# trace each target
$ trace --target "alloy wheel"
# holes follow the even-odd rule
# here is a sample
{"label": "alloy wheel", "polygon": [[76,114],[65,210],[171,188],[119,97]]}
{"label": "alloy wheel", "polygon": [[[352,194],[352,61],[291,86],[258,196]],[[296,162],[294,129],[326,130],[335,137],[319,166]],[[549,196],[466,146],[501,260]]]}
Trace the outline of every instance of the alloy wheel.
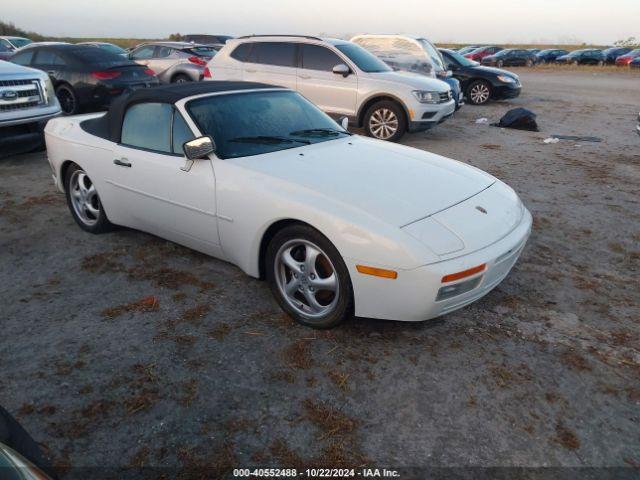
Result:
{"label": "alloy wheel", "polygon": [[94,185],[85,172],[81,170],[75,170],[72,175],[69,182],[70,192],[70,197],[72,205],[76,214],[85,225],[92,226],[96,224],[99,218],[100,212],[100,202]]}
{"label": "alloy wheel", "polygon": [[399,122],[398,118],[394,112],[387,108],[380,108],[373,113],[369,121],[369,128],[371,132],[376,138],[384,140],[391,138],[397,131],[399,126]]}
{"label": "alloy wheel", "polygon": [[470,95],[471,101],[475,104],[483,104],[488,101],[490,96],[490,92],[489,88],[486,84],[482,83],[478,83],[472,87],[470,91]]}
{"label": "alloy wheel", "polygon": [[76,102],[74,96],[70,91],[65,88],[61,88],[57,93],[57,95],[61,108],[64,113],[69,114],[75,111]]}
{"label": "alloy wheel", "polygon": [[336,308],[340,294],[339,281],[336,269],[326,253],[319,247],[310,241],[302,239],[294,239],[282,244],[275,257],[274,273],[278,289],[285,300],[298,314],[308,318],[316,318],[328,316]]}

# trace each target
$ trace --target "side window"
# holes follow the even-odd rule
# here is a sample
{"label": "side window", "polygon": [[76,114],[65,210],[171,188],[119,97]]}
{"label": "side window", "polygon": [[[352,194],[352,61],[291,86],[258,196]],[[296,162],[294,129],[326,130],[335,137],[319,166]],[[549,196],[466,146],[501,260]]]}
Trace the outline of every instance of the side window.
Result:
{"label": "side window", "polygon": [[37,65],[52,65],[54,62],[55,54],[49,50],[39,50],[35,57],[34,63]]}
{"label": "side window", "polygon": [[125,115],[122,127],[121,143],[128,146],[169,153],[171,152],[171,145],[170,130],[172,118],[172,105],[161,103],[142,103],[133,106],[128,109]]}
{"label": "side window", "polygon": [[339,64],[344,63],[335,53],[324,47],[315,45],[306,44],[302,44],[302,68],[306,69],[332,72],[334,67]]}
{"label": "side window", "polygon": [[11,62],[21,65],[26,66],[30,65],[34,55],[34,49],[28,49],[30,50],[23,51],[16,54],[11,58]]}
{"label": "side window", "polygon": [[171,56],[174,51],[172,48],[163,46],[158,46],[155,51],[154,58],[167,58]]}
{"label": "side window", "polygon": [[183,155],[183,144],[188,141],[194,139],[194,135],[182,116],[178,111],[174,110],[173,119],[172,137],[173,149],[173,153]]}
{"label": "side window", "polygon": [[56,54],[54,54],[53,57],[53,61],[52,65],[58,66],[62,66],[66,65],[66,63],[62,57]]}
{"label": "side window", "polygon": [[296,44],[285,42],[256,42],[253,46],[248,61],[252,63],[256,63],[270,65],[288,67],[296,67],[296,61],[295,57],[296,51]]}
{"label": "side window", "polygon": [[239,61],[243,62],[247,61],[247,59],[251,50],[252,43],[243,43],[236,47],[230,55],[233,58]]}
{"label": "side window", "polygon": [[154,56],[153,55],[155,48],[155,46],[147,45],[149,46],[144,46],[137,49],[131,54],[131,58],[135,60],[138,59],[150,59]]}
{"label": "side window", "polygon": [[9,52],[13,50],[13,49],[10,44],[6,40],[2,39],[0,39],[0,52]]}

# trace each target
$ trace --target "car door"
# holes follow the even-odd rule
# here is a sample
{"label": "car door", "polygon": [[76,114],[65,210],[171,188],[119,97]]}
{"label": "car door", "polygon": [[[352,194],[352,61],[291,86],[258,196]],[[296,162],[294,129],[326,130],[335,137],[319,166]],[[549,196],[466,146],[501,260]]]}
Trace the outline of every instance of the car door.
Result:
{"label": "car door", "polygon": [[248,56],[246,61],[243,65],[243,80],[260,82],[285,87],[296,91],[296,80],[297,47],[296,43],[290,42],[254,42]]}
{"label": "car door", "polygon": [[207,159],[188,162],[182,152],[182,144],[193,138],[193,134],[178,111],[172,105],[160,103],[140,103],[130,107],[124,117],[121,142],[115,149],[112,167],[114,171],[114,187],[119,193],[119,211],[123,211],[124,221],[127,226],[145,231],[218,257],[220,252],[216,214],[215,181],[212,162]]}
{"label": "car door", "polygon": [[175,64],[180,61],[180,58],[178,50],[167,46],[157,45],[153,55],[149,61],[148,66],[155,72],[158,77],[162,77],[166,75],[169,69]]}
{"label": "car door", "polygon": [[347,75],[333,73],[334,67],[340,64],[347,65],[346,61],[331,50],[321,45],[307,44],[299,44],[299,65],[297,71],[297,90],[304,96],[325,112],[338,115],[356,116],[356,111],[358,84],[357,75],[352,71]]}

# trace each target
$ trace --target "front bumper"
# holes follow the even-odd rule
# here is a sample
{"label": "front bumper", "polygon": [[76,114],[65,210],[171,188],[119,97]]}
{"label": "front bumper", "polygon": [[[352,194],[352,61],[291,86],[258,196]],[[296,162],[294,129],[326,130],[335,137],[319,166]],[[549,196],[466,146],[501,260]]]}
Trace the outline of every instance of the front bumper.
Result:
{"label": "front bumper", "polygon": [[522,86],[519,82],[516,84],[502,84],[493,88],[493,99],[505,99],[516,98],[521,94]]}
{"label": "front bumper", "polygon": [[30,109],[18,110],[3,113],[0,117],[0,127],[7,127],[11,126],[32,124],[39,123],[45,123],[50,119],[59,116],[61,113],[60,107],[57,101],[52,104],[53,105],[36,107]]}
{"label": "front bumper", "polygon": [[440,104],[419,104],[418,106],[414,105],[412,110],[413,114],[409,122],[407,130],[412,133],[428,130],[433,127],[442,122],[455,113],[456,107],[456,101],[452,99],[447,102]]}
{"label": "front bumper", "polygon": [[[470,304],[488,293],[506,277],[519,257],[531,232],[532,216],[526,208],[518,225],[507,235],[490,246],[463,256],[410,270],[399,271],[397,279],[391,280],[358,273],[353,262],[348,262],[354,290],[355,314],[360,317],[406,321],[423,321],[449,313]],[[466,270],[484,263],[488,266],[483,272],[476,274],[481,279],[474,288],[462,294],[440,301],[435,301],[441,286],[459,283],[455,282],[444,284],[440,281],[445,275]],[[475,277],[467,277],[458,282],[464,282]]]}

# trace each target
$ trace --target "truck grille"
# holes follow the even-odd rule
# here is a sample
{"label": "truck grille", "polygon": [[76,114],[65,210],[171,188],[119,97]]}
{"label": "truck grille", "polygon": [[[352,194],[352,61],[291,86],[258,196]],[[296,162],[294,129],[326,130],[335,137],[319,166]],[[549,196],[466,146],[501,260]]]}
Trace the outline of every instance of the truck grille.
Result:
{"label": "truck grille", "polygon": [[41,84],[38,79],[18,79],[14,80],[0,80],[0,111],[3,112],[33,108],[45,102]]}
{"label": "truck grille", "polygon": [[452,98],[451,90],[446,92],[441,92],[440,95],[440,103],[445,103],[451,100]]}

